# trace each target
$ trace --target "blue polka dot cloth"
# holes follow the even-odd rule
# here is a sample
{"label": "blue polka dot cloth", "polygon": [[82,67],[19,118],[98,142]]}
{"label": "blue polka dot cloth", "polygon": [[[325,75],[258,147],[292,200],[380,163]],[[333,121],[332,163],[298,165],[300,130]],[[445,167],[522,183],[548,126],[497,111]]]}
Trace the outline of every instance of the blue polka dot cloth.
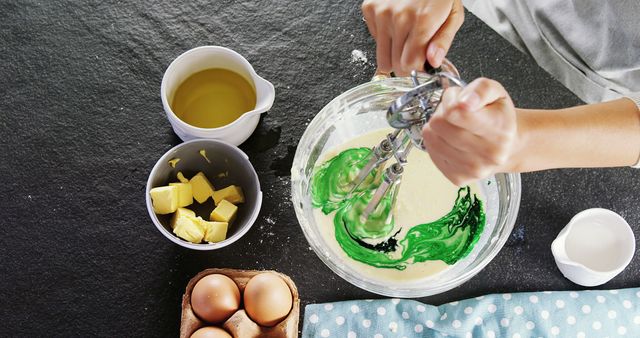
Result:
{"label": "blue polka dot cloth", "polygon": [[302,337],[378,338],[397,337],[479,337],[486,338],[503,337],[514,338],[537,337],[640,337],[640,288],[608,290],[567,291],[493,294],[436,306],[428,305],[412,300],[389,299],[377,300],[362,300],[306,305]]}

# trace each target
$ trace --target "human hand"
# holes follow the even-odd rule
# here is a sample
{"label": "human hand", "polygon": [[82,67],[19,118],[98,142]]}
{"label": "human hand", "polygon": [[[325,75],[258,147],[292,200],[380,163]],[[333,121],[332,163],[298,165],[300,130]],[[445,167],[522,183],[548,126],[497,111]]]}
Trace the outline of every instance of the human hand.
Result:
{"label": "human hand", "polygon": [[379,72],[388,73],[392,71],[401,76],[407,75],[411,70],[423,70],[426,59],[435,68],[440,66],[451,45],[453,38],[464,21],[464,10],[461,0],[365,0],[362,5],[363,14],[370,32],[377,44],[376,54]]}
{"label": "human hand", "polygon": [[494,173],[512,171],[516,165],[516,156],[522,143],[519,136],[516,110],[510,97],[501,84],[493,80],[481,78],[474,81],[464,88],[452,87],[445,90],[441,102],[433,115],[422,131],[425,146],[434,163],[451,182],[459,186],[484,178]]}

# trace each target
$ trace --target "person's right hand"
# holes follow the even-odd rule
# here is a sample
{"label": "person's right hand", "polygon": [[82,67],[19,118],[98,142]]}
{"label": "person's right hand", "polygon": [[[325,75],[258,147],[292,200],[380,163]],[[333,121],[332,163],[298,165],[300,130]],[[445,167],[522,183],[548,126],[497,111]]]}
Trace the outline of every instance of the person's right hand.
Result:
{"label": "person's right hand", "polygon": [[376,50],[378,71],[384,73],[388,73],[392,71],[401,76],[408,74],[412,70],[423,70],[426,59],[435,68],[440,66],[451,45],[453,38],[464,21],[464,11],[461,0],[365,0],[362,5],[363,14],[370,32],[377,44]]}
{"label": "person's right hand", "polygon": [[495,173],[517,171],[518,165],[518,155],[522,152],[524,125],[518,123],[516,110],[510,96],[501,84],[493,80],[481,78],[475,80],[464,88],[452,87],[445,90],[440,103],[429,121],[423,128],[423,138],[425,147],[434,163],[452,183],[462,186]]}

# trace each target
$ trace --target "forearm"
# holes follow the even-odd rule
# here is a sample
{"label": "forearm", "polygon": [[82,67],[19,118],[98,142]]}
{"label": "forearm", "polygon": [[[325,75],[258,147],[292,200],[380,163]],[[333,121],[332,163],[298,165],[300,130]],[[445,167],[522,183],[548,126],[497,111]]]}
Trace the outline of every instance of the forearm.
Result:
{"label": "forearm", "polygon": [[629,166],[637,163],[640,152],[640,113],[636,105],[629,99],[618,99],[618,100],[557,110],[537,110],[517,109],[518,131],[518,139],[517,146],[505,171],[523,172],[557,168],[584,167],[606,167]]}

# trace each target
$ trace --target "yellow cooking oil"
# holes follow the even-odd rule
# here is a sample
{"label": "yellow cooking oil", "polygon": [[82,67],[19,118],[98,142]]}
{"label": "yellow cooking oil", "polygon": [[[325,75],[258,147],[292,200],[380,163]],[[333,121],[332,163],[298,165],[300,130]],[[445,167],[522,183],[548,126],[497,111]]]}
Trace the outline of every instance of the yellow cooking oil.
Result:
{"label": "yellow cooking oil", "polygon": [[180,84],[175,93],[171,106],[174,113],[183,121],[193,126],[203,128],[214,128],[224,126],[231,123],[240,117],[243,113],[253,110],[256,104],[256,94],[254,86],[241,75],[227,69],[213,68],[200,71],[190,76]]}

